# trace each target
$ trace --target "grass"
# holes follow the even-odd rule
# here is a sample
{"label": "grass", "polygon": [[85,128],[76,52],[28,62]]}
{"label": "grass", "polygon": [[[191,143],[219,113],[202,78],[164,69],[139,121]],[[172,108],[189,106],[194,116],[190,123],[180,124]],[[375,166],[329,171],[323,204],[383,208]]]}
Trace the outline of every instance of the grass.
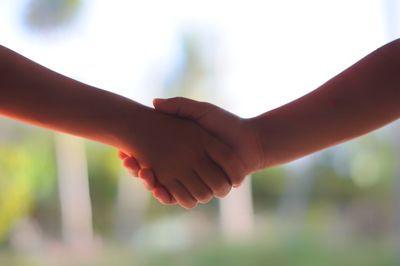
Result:
{"label": "grass", "polygon": [[246,243],[228,243],[218,240],[211,241],[195,246],[188,247],[183,250],[172,252],[164,252],[148,250],[133,250],[127,246],[119,247],[111,245],[107,246],[89,260],[78,260],[72,255],[56,255],[51,252],[42,252],[40,256],[17,253],[4,250],[0,253],[0,266],[46,266],[50,265],[67,266],[164,266],[256,266],[272,265],[277,266],[338,266],[391,266],[397,265],[395,248],[391,245],[380,241],[365,241],[334,243],[320,237],[302,236],[276,240],[264,238]]}

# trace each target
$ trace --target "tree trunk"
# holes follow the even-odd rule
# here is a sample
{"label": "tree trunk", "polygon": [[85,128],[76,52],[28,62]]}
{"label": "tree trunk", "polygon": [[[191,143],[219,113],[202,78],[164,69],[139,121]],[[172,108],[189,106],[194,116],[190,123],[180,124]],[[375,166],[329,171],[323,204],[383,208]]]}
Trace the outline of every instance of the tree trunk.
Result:
{"label": "tree trunk", "polygon": [[87,165],[83,140],[67,135],[61,134],[57,134],[56,139],[56,152],[58,169],[59,187],[59,191],[61,207],[63,238],[69,248],[86,253],[91,251],[93,246],[92,212],[91,205],[88,180]]}

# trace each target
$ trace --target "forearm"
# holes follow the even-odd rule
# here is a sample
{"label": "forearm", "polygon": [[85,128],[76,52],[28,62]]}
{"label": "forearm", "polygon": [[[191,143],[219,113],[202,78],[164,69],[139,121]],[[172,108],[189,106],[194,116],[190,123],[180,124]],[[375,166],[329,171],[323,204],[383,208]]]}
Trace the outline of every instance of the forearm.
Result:
{"label": "forearm", "polygon": [[291,161],[314,152],[359,136],[390,123],[400,117],[400,42],[397,40],[375,51],[329,81],[316,90],[288,104],[255,118],[251,120],[259,134],[264,152],[263,156],[265,166],[271,166]]}
{"label": "forearm", "polygon": [[0,46],[0,114],[18,120],[39,126],[87,138],[119,147],[118,132],[126,125],[122,124],[129,120],[140,123],[143,112],[148,112],[148,108],[121,96],[89,86],[56,73],[37,64],[7,49]]}

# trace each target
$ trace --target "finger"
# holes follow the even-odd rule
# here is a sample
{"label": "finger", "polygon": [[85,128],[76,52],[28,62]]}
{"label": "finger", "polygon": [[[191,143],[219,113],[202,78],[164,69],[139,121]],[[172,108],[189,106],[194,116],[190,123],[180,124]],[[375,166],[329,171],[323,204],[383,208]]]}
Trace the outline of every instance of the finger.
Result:
{"label": "finger", "polygon": [[177,201],[173,195],[171,195],[171,203],[172,205],[176,205],[177,203]]}
{"label": "finger", "polygon": [[211,200],[213,196],[213,192],[195,171],[193,171],[192,175],[185,177],[187,178],[180,179],[180,181],[196,200],[202,203],[207,203]]}
{"label": "finger", "polygon": [[146,169],[141,169],[139,172],[139,176],[143,182],[147,190],[153,191],[152,192],[153,196],[163,204],[169,205],[172,204],[176,204],[176,200],[175,199],[162,184],[159,183],[156,178],[153,171],[145,168]]}
{"label": "finger", "polygon": [[120,150],[119,149],[118,154],[119,159],[124,159],[130,156],[128,156],[128,155]]}
{"label": "finger", "polygon": [[165,188],[161,187],[156,187],[152,192],[153,196],[161,203],[165,205],[176,205],[177,203],[177,201],[175,199]]}
{"label": "finger", "polygon": [[157,98],[153,100],[153,105],[157,111],[173,115],[177,115],[177,116],[190,119],[195,121],[199,119],[207,112],[208,112],[209,108],[206,109],[207,103],[197,101],[181,97],[176,97],[172,98],[166,99],[161,99]]}
{"label": "finger", "polygon": [[157,187],[156,186],[157,181],[152,170],[150,169],[145,168],[139,170],[138,175],[148,190],[152,190]]}
{"label": "finger", "polygon": [[184,208],[189,209],[193,208],[197,206],[197,201],[179,180],[175,180],[166,186],[166,187],[171,194],[173,195],[176,200],[178,204]]}
{"label": "finger", "polygon": [[213,193],[213,195],[220,198],[226,196],[230,191],[232,186],[229,179],[225,174],[221,168],[212,161],[207,158],[202,161],[199,168],[195,170],[198,174],[211,190]]}
{"label": "finger", "polygon": [[123,159],[123,166],[128,169],[129,173],[136,177],[138,176],[138,173],[140,169],[139,163],[137,162],[135,158],[131,157],[125,157],[127,158]]}
{"label": "finger", "polygon": [[221,168],[225,174],[229,179],[233,187],[238,187],[243,181],[246,175],[245,169],[240,159],[238,158],[230,147],[226,145],[218,143],[214,143],[206,147],[206,151],[211,160]]}

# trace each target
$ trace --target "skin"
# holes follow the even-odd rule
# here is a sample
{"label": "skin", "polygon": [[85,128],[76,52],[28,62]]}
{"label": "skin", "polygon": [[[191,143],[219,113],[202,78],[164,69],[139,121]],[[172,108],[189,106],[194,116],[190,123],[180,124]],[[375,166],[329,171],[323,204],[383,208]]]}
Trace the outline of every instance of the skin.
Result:
{"label": "skin", "polygon": [[214,196],[223,197],[230,191],[233,181],[239,180],[244,172],[241,168],[241,162],[230,147],[223,143],[192,121],[167,115],[123,97],[79,82],[56,73],[0,45],[0,114],[4,116],[37,126],[86,138],[116,147],[126,156],[135,157],[137,165],[144,171],[151,168],[158,180],[151,185],[158,187],[153,194],[171,203],[177,203],[185,208],[194,208],[198,202],[206,203]]}
{"label": "skin", "polygon": [[[180,117],[191,119],[232,147],[238,155],[244,165],[247,174],[258,169],[284,164],[315,152],[344,142],[359,137],[394,121],[400,117],[400,38],[374,51],[312,92],[296,100],[278,108],[250,119],[243,119],[212,104],[181,98],[175,98],[164,100],[155,100],[154,105],[157,111]],[[149,187],[156,186],[157,175],[148,170],[137,173]],[[126,157],[126,167],[134,166],[136,173],[139,168],[135,163],[135,158]],[[164,202],[164,198],[159,197],[160,202]],[[168,190],[161,193],[167,194]]]}

